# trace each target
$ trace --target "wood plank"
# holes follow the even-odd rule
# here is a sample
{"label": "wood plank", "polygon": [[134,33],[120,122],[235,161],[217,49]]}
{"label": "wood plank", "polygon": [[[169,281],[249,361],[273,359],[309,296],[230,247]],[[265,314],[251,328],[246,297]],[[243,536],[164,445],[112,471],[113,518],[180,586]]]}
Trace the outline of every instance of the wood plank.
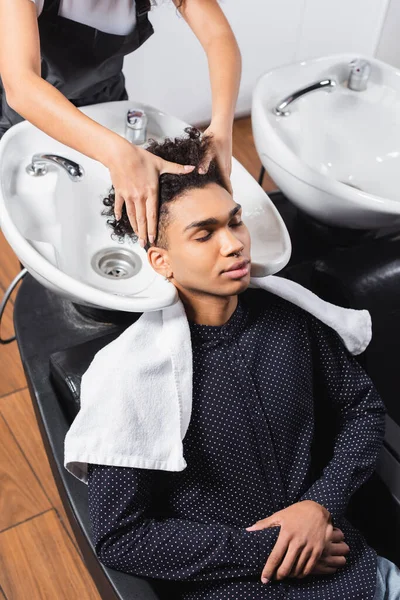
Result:
{"label": "wood plank", "polygon": [[[20,267],[19,260],[4,236],[3,232],[0,229],[0,258],[1,256],[0,265],[0,293],[1,290],[5,291],[14,278],[20,271]],[[18,283],[16,288],[11,295],[11,301],[13,302],[16,296],[16,293],[20,283]]]}
{"label": "wood plank", "polygon": [[[0,414],[0,479],[1,483],[0,506],[0,531],[8,528],[51,508],[51,504],[45,494],[30,466],[12,434],[2,414]],[[29,429],[25,434],[30,435]]]}
{"label": "wood plank", "polygon": [[30,466],[40,483],[46,496],[56,511],[62,523],[71,539],[80,553],[79,548],[65,511],[55,483],[37,422],[29,391],[28,388],[2,398],[0,398],[0,411]]}
{"label": "wood plank", "polygon": [[42,514],[0,533],[0,574],[1,585],[5,595],[9,599],[22,600],[26,599],[39,600],[100,600],[100,596],[86,567],[60,523],[54,510],[50,510]]}

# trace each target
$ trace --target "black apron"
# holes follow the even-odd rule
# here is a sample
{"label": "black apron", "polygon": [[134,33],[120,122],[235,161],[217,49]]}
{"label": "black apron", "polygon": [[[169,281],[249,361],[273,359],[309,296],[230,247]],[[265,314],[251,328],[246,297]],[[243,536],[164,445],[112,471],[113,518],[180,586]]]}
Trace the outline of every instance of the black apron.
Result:
{"label": "black apron", "polygon": [[[38,19],[41,55],[41,76],[56,88],[76,106],[81,106],[119,100],[127,100],[128,96],[125,87],[125,80],[122,70],[124,56],[136,50],[153,34],[154,30],[148,18],[150,7],[150,0],[136,0],[136,23],[132,31],[126,35],[116,35],[103,32],[59,15],[60,0],[45,0],[43,10]],[[0,80],[1,109],[0,120],[0,137],[13,125],[25,120],[7,104],[3,87]]]}

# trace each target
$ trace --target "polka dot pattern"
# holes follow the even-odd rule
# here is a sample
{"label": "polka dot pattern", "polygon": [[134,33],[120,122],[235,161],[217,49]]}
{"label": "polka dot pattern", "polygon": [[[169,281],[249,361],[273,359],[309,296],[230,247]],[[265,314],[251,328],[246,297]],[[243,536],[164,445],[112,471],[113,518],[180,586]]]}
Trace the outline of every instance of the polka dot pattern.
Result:
{"label": "polka dot pattern", "polygon": [[[109,567],[141,576],[165,580],[175,600],[245,600],[289,598],[295,600],[373,600],[376,586],[377,564],[376,552],[343,516],[351,495],[372,474],[384,435],[385,407],[371,381],[357,361],[347,350],[336,332],[299,307],[264,290],[247,289],[238,299],[238,305],[228,322],[221,326],[200,325],[189,321],[193,352],[193,402],[191,418],[183,443],[186,469],[176,472],[90,464],[88,468],[88,498],[93,540],[98,558]],[[248,532],[245,528],[283,508],[305,499],[315,500],[330,511],[334,524],[342,530],[350,550],[346,565],[331,575],[273,581],[264,585],[260,580],[261,572],[278,538],[280,526]],[[317,478],[313,470],[312,455],[316,403],[324,403],[337,413],[338,423],[332,455]]]}

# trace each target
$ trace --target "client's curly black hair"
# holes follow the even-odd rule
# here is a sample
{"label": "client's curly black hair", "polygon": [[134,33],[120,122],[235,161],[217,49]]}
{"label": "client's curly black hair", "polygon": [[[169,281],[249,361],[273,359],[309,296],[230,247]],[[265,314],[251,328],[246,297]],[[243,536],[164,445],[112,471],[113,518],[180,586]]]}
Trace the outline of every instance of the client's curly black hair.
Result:
{"label": "client's curly black hair", "polygon": [[[159,210],[157,236],[155,240],[155,245],[166,249],[165,228],[169,221],[168,203],[172,202],[189,190],[195,188],[202,188],[211,183],[215,183],[229,191],[221,170],[216,159],[211,160],[207,174],[199,174],[198,169],[206,154],[212,141],[212,135],[201,136],[201,131],[194,127],[186,127],[184,131],[188,134],[188,137],[177,137],[173,140],[167,137],[164,141],[160,143],[153,139],[149,138],[149,144],[146,150],[168,161],[183,164],[196,165],[195,169],[187,174],[180,175],[165,173],[159,176],[158,205]],[[103,210],[101,214],[112,218],[106,221],[113,229],[112,238],[115,234],[121,242],[127,234],[137,242],[138,236],[133,230],[128,217],[125,202],[122,209],[121,219],[117,221],[114,214],[115,192],[113,186],[108,196],[103,199],[103,204],[108,208]]]}

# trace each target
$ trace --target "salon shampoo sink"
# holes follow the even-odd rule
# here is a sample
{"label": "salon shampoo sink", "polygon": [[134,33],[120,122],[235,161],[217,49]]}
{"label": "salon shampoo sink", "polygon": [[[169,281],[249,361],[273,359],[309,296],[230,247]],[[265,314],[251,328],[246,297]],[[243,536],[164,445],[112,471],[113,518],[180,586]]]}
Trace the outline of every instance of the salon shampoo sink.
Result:
{"label": "salon shampoo sink", "polygon": [[[252,127],[257,150],[264,166],[286,197],[301,210],[323,223],[330,225],[358,229],[373,229],[400,224],[400,195],[398,183],[400,168],[400,71],[374,58],[351,54],[337,54],[287,65],[271,70],[260,77],[253,92],[252,109]],[[363,91],[354,91],[347,86],[350,70],[349,63],[356,58],[367,59],[371,67],[367,88]],[[328,79],[334,79],[337,85],[330,91],[323,89],[305,94],[288,106],[290,116],[277,116],[273,110],[284,98],[314,83]]]}
{"label": "salon shampoo sink", "polygon": [[[152,311],[171,305],[175,298],[175,289],[149,266],[145,250],[137,243],[127,239],[122,243],[111,238],[112,229],[107,224],[107,217],[100,214],[105,207],[102,201],[112,187],[109,171],[100,163],[56,141],[25,120],[4,133],[0,143],[0,225],[7,240],[20,260],[35,279],[54,292],[77,304],[99,309],[133,312]],[[240,163],[233,159],[232,182],[235,200],[243,205],[244,219],[252,234],[252,276],[262,276],[277,272],[288,262],[291,251],[290,239],[283,221],[268,196]],[[82,107],[80,111],[124,137],[127,110],[134,107],[143,109],[148,117],[147,139],[152,137],[161,140],[167,137],[185,136],[184,129],[190,124],[147,105],[132,101],[120,101]],[[65,170],[58,165],[48,164],[46,175],[34,178],[25,171],[34,154],[43,152],[57,154],[79,163],[84,168],[84,177],[79,181],[72,181]]]}

